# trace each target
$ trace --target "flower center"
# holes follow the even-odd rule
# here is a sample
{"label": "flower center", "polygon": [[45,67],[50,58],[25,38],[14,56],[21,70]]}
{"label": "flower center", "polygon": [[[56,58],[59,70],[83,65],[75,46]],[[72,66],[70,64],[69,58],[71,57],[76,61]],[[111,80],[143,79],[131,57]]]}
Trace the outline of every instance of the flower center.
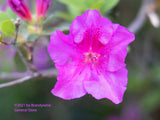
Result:
{"label": "flower center", "polygon": [[100,54],[92,52],[88,52],[86,53],[83,54],[83,57],[80,58],[83,59],[84,63],[89,63],[95,65],[97,63],[100,56]]}

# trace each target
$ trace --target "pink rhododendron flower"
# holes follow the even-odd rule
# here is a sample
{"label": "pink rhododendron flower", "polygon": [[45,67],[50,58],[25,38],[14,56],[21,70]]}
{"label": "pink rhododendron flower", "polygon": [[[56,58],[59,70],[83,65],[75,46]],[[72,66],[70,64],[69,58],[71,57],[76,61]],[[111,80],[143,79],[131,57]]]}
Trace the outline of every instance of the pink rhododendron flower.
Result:
{"label": "pink rhododendron flower", "polygon": [[60,97],[64,99],[72,99],[81,97],[87,93],[91,94],[91,95],[97,99],[107,98],[116,104],[120,103],[123,99],[123,95],[126,89],[128,79],[127,76],[128,72],[125,66],[126,66],[125,62],[125,58],[127,54],[127,45],[134,40],[134,34],[129,31],[124,27],[123,27],[118,24],[114,24],[109,20],[107,18],[101,17],[99,11],[95,10],[88,10],[83,14],[75,18],[70,28],[70,34],[68,35],[63,34],[61,31],[57,30],[51,35],[51,39],[50,43],[48,47],[48,51],[52,59],[55,63],[55,65],[59,72],[59,74],[57,78],[57,82],[54,88],[51,92],[56,96]]}
{"label": "pink rhododendron flower", "polygon": [[51,0],[36,0],[36,6],[37,12],[38,22],[42,16],[42,18],[44,18],[46,13],[47,13],[48,10],[51,3]]}
{"label": "pink rhododendron flower", "polygon": [[25,21],[28,20],[30,23],[32,20],[32,16],[30,11],[26,5],[25,4],[23,0],[8,0],[8,3],[12,10],[21,18]]}

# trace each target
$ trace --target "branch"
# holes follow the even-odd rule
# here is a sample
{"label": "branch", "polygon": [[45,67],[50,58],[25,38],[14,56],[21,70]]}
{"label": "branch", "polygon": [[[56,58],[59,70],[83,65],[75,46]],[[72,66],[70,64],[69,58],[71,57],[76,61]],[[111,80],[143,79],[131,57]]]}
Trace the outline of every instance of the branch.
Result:
{"label": "branch", "polygon": [[132,21],[128,28],[131,32],[136,33],[142,28],[145,23],[147,19],[148,14],[150,10],[153,5],[154,3],[155,5],[155,0],[143,0],[141,7],[136,17],[133,21],[133,23]]}
{"label": "branch", "polygon": [[12,44],[13,44],[15,47],[17,43],[17,39],[19,30],[20,23],[20,19],[17,19],[14,24],[15,24],[16,29],[16,33],[15,38]]}
{"label": "branch", "polygon": [[[26,81],[27,81],[37,78],[54,78],[58,75],[58,71],[55,69],[49,69],[51,70],[46,70],[42,71],[39,73],[34,73],[32,74],[18,79],[10,82],[0,84],[0,88],[3,88],[11,86],[22,83]],[[16,77],[16,75],[12,74],[12,77]],[[3,73],[3,78],[5,78],[5,76]],[[11,77],[9,74],[8,75]]]}
{"label": "branch", "polygon": [[35,76],[28,76],[18,79],[14,81],[9,82],[1,84],[0,83],[0,88],[8,87],[11,86],[22,83],[23,82],[33,79],[33,78],[38,76],[38,74],[32,74]]}
{"label": "branch", "polygon": [[[0,73],[0,79],[1,81],[4,80],[6,81],[9,80],[19,79],[23,77],[28,75],[28,73],[20,73],[15,72],[11,73]],[[53,68],[54,69],[49,69],[40,71],[38,72],[42,75],[41,76],[48,78],[53,78],[57,77],[58,73],[58,71],[57,70]]]}
{"label": "branch", "polygon": [[1,71],[0,76],[0,80],[6,80],[4,81],[8,80],[12,80],[21,78],[25,76],[27,76],[23,73],[19,73],[15,72],[11,73],[2,73]]}

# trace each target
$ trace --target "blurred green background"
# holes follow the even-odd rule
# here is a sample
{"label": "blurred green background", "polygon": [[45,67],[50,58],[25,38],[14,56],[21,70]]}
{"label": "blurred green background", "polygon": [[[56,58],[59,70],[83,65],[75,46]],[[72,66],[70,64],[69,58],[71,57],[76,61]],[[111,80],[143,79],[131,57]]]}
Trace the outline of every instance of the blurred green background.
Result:
{"label": "blurred green background", "polygon": [[[126,59],[127,67],[129,72],[128,79],[128,88],[124,96],[122,104],[117,105],[106,99],[98,100],[94,99],[91,95],[86,95],[81,98],[67,101],[56,97],[51,94],[51,90],[56,82],[56,78],[54,79],[43,79],[31,80],[11,87],[5,88],[0,89],[0,120],[66,120],[160,120],[160,33],[160,29],[153,27],[148,19],[147,20],[141,30],[136,33],[136,38],[134,42],[130,45],[130,50]],[[54,18],[45,26],[52,26],[51,30],[55,29],[59,29],[68,28],[72,21],[77,15],[81,15],[85,10],[90,9],[99,9],[102,14],[112,20],[112,22],[117,23],[127,27],[135,18],[141,6],[142,0],[121,0],[116,4],[117,0],[60,0],[52,0],[52,4],[49,10],[49,14],[55,15]],[[28,113],[30,112],[14,112],[14,104],[18,103],[29,104],[50,104],[53,106],[50,108],[38,108],[38,112]],[[4,55],[3,49],[0,45],[0,64],[2,64],[0,70],[4,72],[4,71],[11,72],[13,68],[12,69],[12,64],[8,64],[7,56]],[[34,4],[30,6],[34,11]],[[5,82],[5,80],[0,80],[0,82]],[[112,10],[111,8],[115,5],[116,5]],[[160,11],[156,11],[157,13]]]}

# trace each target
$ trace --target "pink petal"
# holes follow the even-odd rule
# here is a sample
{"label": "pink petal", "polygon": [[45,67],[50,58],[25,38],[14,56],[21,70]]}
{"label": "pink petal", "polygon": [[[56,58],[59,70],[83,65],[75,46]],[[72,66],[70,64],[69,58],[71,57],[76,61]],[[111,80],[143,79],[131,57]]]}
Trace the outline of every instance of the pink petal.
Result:
{"label": "pink petal", "polygon": [[50,43],[48,47],[48,50],[49,54],[54,62],[58,65],[64,65],[66,62],[72,60],[70,59],[75,60],[80,59],[79,52],[75,48],[72,42],[72,38],[64,34],[60,31],[56,30],[58,31],[56,31],[51,35],[51,39]]}
{"label": "pink petal", "polygon": [[107,66],[109,71],[116,71],[126,66],[125,62],[125,58],[127,54],[127,47],[123,48],[118,51],[113,53],[112,51],[109,55],[109,59],[108,64]]}
{"label": "pink petal", "polygon": [[115,31],[112,38],[106,46],[100,50],[101,55],[99,67],[100,67],[108,71],[109,71],[113,72],[118,70],[126,66],[125,61],[125,59],[127,55],[127,48],[128,44],[129,44],[135,39],[134,34],[129,31],[124,27],[117,24],[112,25],[114,26]]}
{"label": "pink petal", "polygon": [[124,27],[119,25],[120,24],[114,24],[113,26],[115,31],[113,35],[113,38],[112,39],[109,43],[110,46],[112,46],[112,51],[117,51],[123,48],[128,46],[132,41],[134,41],[135,38],[134,34]]}
{"label": "pink petal", "polygon": [[109,72],[113,72],[125,67],[126,66],[125,62],[125,58],[127,54],[127,48],[125,47],[120,50],[115,52],[113,52],[111,51],[110,48],[103,49],[103,53],[102,51],[101,56],[99,59],[99,63],[98,61],[97,68],[98,68],[102,70],[108,71]]}
{"label": "pink petal", "polygon": [[57,78],[57,82],[55,86],[52,90],[51,92],[56,96],[57,96],[64,99],[68,99],[68,100],[70,99],[79,98],[86,94],[86,90],[84,89],[83,82],[84,80],[89,78],[89,69],[85,68],[80,69],[80,66],[77,66],[76,63],[71,62],[64,66],[57,66],[55,67],[59,70],[59,74]]}
{"label": "pink petal", "polygon": [[97,99],[107,98],[109,99],[116,104],[119,104],[123,99],[123,95],[126,89],[127,82],[128,78],[127,77],[128,71],[124,68],[116,72],[103,72],[99,73],[92,71],[91,76],[89,79],[84,81],[84,86],[87,92]]}
{"label": "pink petal", "polygon": [[101,31],[104,31],[99,39],[100,42],[104,44],[107,44],[111,37],[113,32],[113,29],[111,21],[106,18],[101,17],[101,16],[98,10],[88,10],[80,16],[76,17],[73,22],[71,26],[70,27],[71,33],[74,37],[74,41],[77,43],[79,43],[83,40],[84,34],[88,29],[90,29],[94,30],[95,27],[100,28]]}
{"label": "pink petal", "polygon": [[134,34],[129,31],[129,30],[122,26],[118,25],[115,24],[114,26],[116,29],[112,39],[109,43],[109,46],[111,46],[111,50],[109,54],[109,56],[108,67],[109,71],[116,71],[122,68],[123,67],[125,67],[125,59],[127,55],[127,48],[128,44],[129,44],[135,39]]}

